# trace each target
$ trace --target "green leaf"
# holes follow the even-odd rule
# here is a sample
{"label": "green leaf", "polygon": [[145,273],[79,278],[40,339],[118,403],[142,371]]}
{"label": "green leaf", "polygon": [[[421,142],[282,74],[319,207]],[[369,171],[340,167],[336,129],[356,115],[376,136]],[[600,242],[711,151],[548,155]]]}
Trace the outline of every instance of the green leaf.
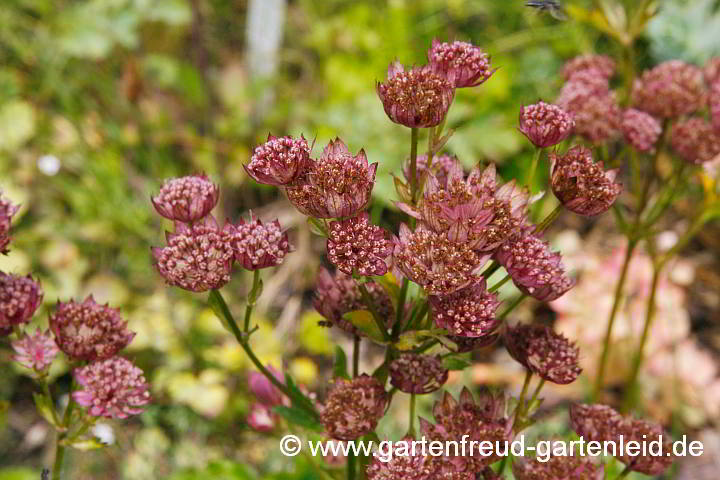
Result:
{"label": "green leaf", "polygon": [[459,356],[451,356],[443,358],[443,366],[448,370],[455,371],[459,370],[463,370],[473,364],[468,358]]}
{"label": "green leaf", "polygon": [[366,310],[355,310],[345,314],[343,317],[359,330],[365,334],[371,339],[377,343],[382,344],[386,344],[383,334],[379,329],[370,311]]}
{"label": "green leaf", "polygon": [[323,431],[323,426],[311,415],[306,411],[302,409],[294,407],[276,406],[272,410],[291,423],[313,431],[319,432]]}
{"label": "green leaf", "polygon": [[94,450],[106,447],[107,445],[94,438],[88,439],[79,439],[66,443],[66,445],[78,450],[83,451],[87,451]]}
{"label": "green leaf", "polygon": [[285,377],[285,384],[288,390],[292,404],[294,408],[302,409],[312,415],[316,415],[315,407],[310,399],[301,391],[299,389],[290,375],[286,372]]}
{"label": "green leaf", "polygon": [[396,305],[399,298],[400,292],[400,287],[394,275],[390,271],[384,275],[380,277],[374,277],[373,280],[380,285],[385,289],[392,299],[394,299]]}
{"label": "green leaf", "polygon": [[402,333],[394,345],[397,350],[403,351],[407,351],[412,349],[418,346],[422,343],[422,339],[428,337],[423,331],[414,331],[410,331]]}
{"label": "green leaf", "polygon": [[389,375],[389,366],[387,362],[383,362],[373,373],[372,376],[384,385]]}
{"label": "green leaf", "polygon": [[52,404],[50,399],[44,395],[39,393],[34,393],[33,396],[34,400],[37,410],[43,418],[57,429],[61,427],[55,419],[54,412],[54,407]]}
{"label": "green leaf", "polygon": [[344,351],[340,346],[336,346],[335,351],[335,359],[333,369],[333,377],[350,378],[347,370],[347,360],[346,355]]}
{"label": "green leaf", "polygon": [[225,329],[234,334],[234,330],[231,326],[231,323],[234,324],[234,319],[222,295],[217,290],[211,290],[208,299],[208,304],[220,321]]}

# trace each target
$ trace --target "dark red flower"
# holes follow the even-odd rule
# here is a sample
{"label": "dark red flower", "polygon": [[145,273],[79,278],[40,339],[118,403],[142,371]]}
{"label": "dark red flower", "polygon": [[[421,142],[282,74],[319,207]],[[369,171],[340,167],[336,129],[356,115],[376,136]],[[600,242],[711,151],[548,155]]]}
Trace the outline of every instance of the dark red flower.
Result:
{"label": "dark red flower", "polygon": [[703,119],[698,117],[692,117],[678,122],[673,126],[671,134],[671,145],[674,151],[684,160],[692,164],[698,165],[713,160],[716,156],[720,155],[720,133],[716,132],[710,123]]}
{"label": "dark red flower", "polygon": [[579,73],[590,73],[596,76],[609,80],[615,73],[615,62],[612,58],[605,55],[588,54],[577,56],[565,63],[563,70],[563,75],[566,81],[572,79],[572,77]]}
{"label": "dark red flower", "polygon": [[7,248],[10,242],[10,237],[9,232],[10,230],[12,217],[16,214],[19,209],[19,206],[13,204],[7,199],[2,196],[2,192],[0,189],[0,253],[6,254],[8,252]]}

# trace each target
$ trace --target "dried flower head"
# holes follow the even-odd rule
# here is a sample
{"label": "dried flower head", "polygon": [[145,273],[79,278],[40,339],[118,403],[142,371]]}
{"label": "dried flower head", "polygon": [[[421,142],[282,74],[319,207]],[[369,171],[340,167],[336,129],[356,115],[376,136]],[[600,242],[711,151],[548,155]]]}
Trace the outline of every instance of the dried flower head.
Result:
{"label": "dried flower head", "polygon": [[546,380],[558,384],[569,384],[576,380],[582,370],[578,365],[578,358],[579,352],[578,348],[562,335],[554,332],[549,326],[519,324],[515,326],[507,328],[504,335],[504,339],[506,347],[511,356],[529,370]]}
{"label": "dried flower head", "polygon": [[0,189],[0,253],[6,254],[8,252],[7,248],[10,242],[9,230],[10,231],[12,217],[16,214],[19,209],[19,206],[13,204],[7,199],[2,196],[2,192]]}
{"label": "dried flower head", "polygon": [[573,286],[573,281],[566,276],[561,255],[550,250],[549,245],[538,236],[529,228],[524,228],[522,232],[512,237],[495,251],[494,257],[508,272],[516,286],[525,293],[541,301],[546,302],[559,298]]}
{"label": "dried flower head", "polygon": [[449,371],[443,366],[442,361],[438,356],[406,353],[404,353],[390,363],[389,372],[392,385],[401,391],[406,393],[423,394],[434,392],[444,385],[448,378]]}
{"label": "dried flower head", "polygon": [[[444,154],[434,156],[429,170],[428,169],[428,156],[425,154],[417,156],[416,167],[416,173],[419,179],[432,173],[443,188],[447,186],[448,177],[455,175],[456,170],[462,172],[462,166],[455,156]],[[411,172],[410,161],[407,161],[403,168],[404,176],[408,183],[411,181]]]}
{"label": "dried flower head", "polygon": [[303,177],[310,165],[310,147],[303,136],[296,140],[289,136],[277,137],[270,135],[265,143],[255,148],[249,164],[245,166],[246,172],[256,181],[263,184],[278,186],[290,185]]}
{"label": "dried flower head", "polygon": [[397,268],[412,281],[420,285],[431,295],[447,295],[479,281],[481,271],[489,257],[475,252],[466,244],[452,242],[444,236],[435,233],[421,225],[412,233],[405,224],[401,224],[398,238],[395,239],[395,246],[393,257]]}
{"label": "dried flower head", "polygon": [[267,432],[272,431],[275,427],[277,418],[277,415],[272,412],[269,406],[261,403],[255,403],[250,406],[250,411],[246,419],[249,427],[258,432]]}
{"label": "dried flower head", "polygon": [[629,144],[638,151],[643,152],[648,152],[652,150],[657,142],[662,132],[662,126],[660,122],[649,114],[639,110],[630,108],[624,112],[622,120],[622,129],[624,137]]}
{"label": "dried flower head", "polygon": [[[286,403],[286,397],[262,373],[254,371],[249,373],[248,384],[250,390],[262,404],[269,407],[273,407],[278,405],[282,405]],[[270,365],[267,366],[268,371],[280,382],[284,384],[284,378],[280,372]]]}
{"label": "dried flower head", "polygon": [[703,119],[698,117],[693,117],[681,121],[674,125],[671,134],[671,145],[674,151],[685,161],[696,165],[713,160],[716,156],[720,155],[720,133],[715,132],[710,123]]}
{"label": "dried flower head", "polygon": [[328,393],[326,401],[320,412],[321,420],[328,434],[332,438],[340,440],[354,440],[374,430],[378,421],[383,415],[387,400],[387,395],[381,383],[373,377],[364,374],[351,380],[339,378],[335,380]]}
{"label": "dried flower head", "polygon": [[596,464],[580,456],[559,456],[551,455],[547,461],[540,461],[536,458],[522,457],[513,462],[512,470],[516,480],[604,480],[604,466],[601,464]]}
{"label": "dried flower head", "polygon": [[360,150],[356,156],[352,155],[343,141],[337,138],[326,146],[321,157],[313,161],[305,178],[294,185],[286,187],[287,196],[291,203],[303,214],[319,218],[343,218],[352,216],[363,210],[368,205],[375,178],[377,163],[369,164],[364,150]]}
{"label": "dried flower head", "polygon": [[123,419],[143,412],[142,407],[151,401],[148,384],[141,369],[125,358],[117,356],[96,362],[73,371],[74,380],[83,388],[72,394],[74,400],[80,405],[87,408],[90,415],[97,417]]}
{"label": "dried flower head", "polygon": [[167,283],[194,292],[201,292],[220,288],[229,282],[233,258],[233,247],[227,232],[220,229],[216,220],[210,214],[203,221],[189,225],[176,222],[174,233],[166,232],[167,246],[152,248],[152,254],[156,261],[156,268]]}
{"label": "dried flower head", "polygon": [[[338,271],[333,275],[326,269],[321,267],[317,275],[314,293],[313,304],[316,310],[327,320],[321,323],[326,326],[336,325],[347,332],[354,335],[361,335],[360,331],[355,328],[350,322],[343,318],[346,313],[356,310],[368,309],[367,305],[363,302],[358,283],[350,276]],[[387,319],[388,328],[392,323],[395,317],[393,304],[388,294],[383,287],[371,281],[364,284],[369,293],[380,316]]]}
{"label": "dried flower head", "polygon": [[433,71],[431,66],[420,67],[405,71],[403,66],[398,62],[393,62],[388,69],[388,79],[383,83],[379,81],[376,85],[376,90],[386,113],[392,121],[410,128],[427,128],[439,125],[445,117],[454,97],[454,89],[451,83]]}
{"label": "dried flower head", "polygon": [[569,80],[580,72],[585,73],[590,73],[596,76],[609,80],[615,73],[615,62],[612,58],[605,55],[586,54],[586,55],[577,56],[565,63],[563,70],[563,76],[565,80]]}
{"label": "dried flower head", "polygon": [[30,275],[24,277],[5,273],[0,271],[0,328],[6,328],[11,329],[15,326],[23,324],[28,322],[42,302],[43,295],[43,291],[39,283],[33,280]]}
{"label": "dried flower head", "polygon": [[595,216],[608,210],[622,190],[621,186],[615,182],[617,170],[604,171],[603,162],[595,162],[589,149],[582,146],[575,146],[562,156],[554,152],[550,154],[551,166],[551,184],[553,192],[566,208],[578,214],[586,216]]}
{"label": "dried flower head", "polygon": [[521,107],[519,117],[519,129],[537,148],[544,148],[556,145],[563,141],[571,134],[574,127],[574,121],[572,117],[559,106],[539,101],[538,103]]}
{"label": "dried flower head", "polygon": [[73,300],[66,302],[58,302],[55,311],[49,318],[50,328],[55,336],[57,345],[66,355],[75,360],[93,361],[106,359],[116,354],[130,343],[135,334],[127,329],[127,323],[123,318],[119,310],[95,302],[91,294],[83,302],[78,303]]}
{"label": "dried flower head", "polygon": [[[486,389],[482,390],[477,403],[469,390],[465,387],[457,400],[446,392],[441,400],[437,401],[433,408],[433,413],[436,423],[432,424],[421,418],[420,423],[422,432],[429,440],[446,442],[451,441],[460,442],[466,434],[467,440],[480,442],[491,441],[493,447],[509,439],[511,435],[512,423],[504,416],[505,403],[503,397],[493,395]],[[486,467],[499,459],[498,452],[491,450],[489,455],[457,456],[451,455],[434,458],[438,463],[440,472],[459,472],[480,473]],[[454,453],[451,448],[447,453]]]}
{"label": "dried flower head", "polygon": [[248,270],[256,270],[280,265],[287,254],[293,250],[289,242],[287,233],[283,231],[278,220],[264,224],[250,212],[250,219],[247,223],[243,218],[235,225],[227,222],[223,228],[223,232],[230,244],[234,253],[234,259],[242,267]]}
{"label": "dried flower head", "polygon": [[389,234],[382,227],[372,225],[368,212],[364,212],[356,216],[345,220],[331,222],[329,228],[329,235],[327,243],[327,252],[329,261],[341,271],[349,275],[356,273],[365,276],[381,276],[389,271],[385,259],[391,255],[393,249]]}
{"label": "dried flower head", "polygon": [[366,469],[367,480],[436,480],[435,471],[432,461],[432,457],[423,455],[413,447],[412,443],[414,440],[410,437],[403,438],[403,440],[391,443],[391,449],[386,453],[390,457],[389,461],[382,461],[376,455]]}
{"label": "dried flower head", "polygon": [[151,198],[153,206],[160,215],[171,220],[187,223],[198,221],[210,213],[219,200],[219,188],[204,175],[193,175],[167,180],[164,184],[157,195]]}
{"label": "dried flower head", "polygon": [[477,283],[445,296],[430,296],[429,300],[432,307],[433,318],[437,327],[448,330],[451,335],[463,337],[484,337],[493,333],[500,324],[495,315],[497,308],[500,303],[496,294],[487,291],[485,279],[483,278]]}
{"label": "dried flower head", "polygon": [[633,106],[647,112],[658,118],[671,118],[693,113],[702,107],[705,102],[705,88],[702,69],[679,60],[670,60],[644,72],[641,77],[635,80],[632,91]]}
{"label": "dried flower head", "polygon": [[28,334],[12,342],[12,347],[15,352],[12,359],[26,368],[41,372],[46,370],[51,364],[59,351],[53,337],[49,331],[43,332],[38,328],[34,334]]}
{"label": "dried flower head", "polygon": [[449,43],[434,39],[428,54],[428,59],[433,71],[440,76],[446,79],[454,88],[473,87],[480,85],[489,79],[496,70],[491,68],[489,55],[480,48],[467,42],[456,41]]}

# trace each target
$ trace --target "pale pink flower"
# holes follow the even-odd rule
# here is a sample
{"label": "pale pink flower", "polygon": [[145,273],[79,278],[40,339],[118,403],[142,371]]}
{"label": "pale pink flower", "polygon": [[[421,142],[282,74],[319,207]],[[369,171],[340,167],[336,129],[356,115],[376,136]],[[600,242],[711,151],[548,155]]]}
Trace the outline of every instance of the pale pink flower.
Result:
{"label": "pale pink flower", "polygon": [[153,206],[160,215],[171,220],[187,223],[198,221],[209,214],[216,205],[219,199],[219,188],[204,175],[194,175],[167,180],[164,184],[158,194],[151,199]]}

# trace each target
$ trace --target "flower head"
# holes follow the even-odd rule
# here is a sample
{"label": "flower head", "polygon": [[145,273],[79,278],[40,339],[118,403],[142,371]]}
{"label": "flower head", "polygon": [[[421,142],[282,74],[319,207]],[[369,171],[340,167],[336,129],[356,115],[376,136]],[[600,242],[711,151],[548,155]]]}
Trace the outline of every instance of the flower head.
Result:
{"label": "flower head", "polygon": [[395,238],[395,246],[393,257],[397,268],[412,281],[421,285],[429,295],[447,295],[478,281],[482,269],[489,257],[475,252],[466,244],[452,242],[444,236],[435,233],[421,225],[412,233],[404,223],[400,227],[399,238]]}
{"label": "flower head", "polygon": [[389,461],[382,461],[376,455],[372,460],[366,470],[368,480],[436,480],[435,469],[430,456],[423,455],[412,446],[413,439],[407,436],[404,440],[391,443],[391,450],[386,453],[389,457]]}
{"label": "flower head", "polygon": [[38,328],[35,333],[26,335],[12,342],[12,347],[15,353],[12,357],[13,360],[25,367],[40,372],[45,371],[51,364],[59,351],[53,338],[49,331],[43,332]]}
{"label": "flower head", "polygon": [[75,360],[95,361],[109,358],[116,354],[130,343],[135,334],[127,329],[127,322],[123,319],[120,310],[96,303],[91,295],[79,304],[73,300],[66,302],[58,302],[55,311],[50,317],[50,328],[55,336],[57,345],[66,355]]}
{"label": "flower head", "polygon": [[[416,167],[416,172],[419,179],[426,175],[433,174],[441,187],[446,188],[448,180],[451,176],[457,176],[457,171],[462,172],[462,166],[455,156],[444,154],[438,155],[433,157],[430,169],[428,171],[428,156],[425,154],[417,156]],[[409,183],[411,180],[410,161],[407,161],[403,168],[404,177]]]}
{"label": "flower head", "polygon": [[218,186],[214,184],[204,175],[194,175],[167,180],[164,184],[157,195],[150,200],[158,213],[164,217],[178,222],[189,223],[197,221],[208,215],[218,202],[219,196]]}
{"label": "flower head", "polygon": [[283,231],[278,220],[264,224],[250,212],[250,220],[246,223],[243,218],[235,225],[227,222],[223,229],[223,233],[229,241],[233,251],[235,260],[239,265],[248,270],[256,270],[275,266],[281,264],[287,254],[293,250],[289,242],[287,233]]}
{"label": "flower head", "polygon": [[432,306],[433,318],[437,327],[448,330],[451,335],[463,337],[484,337],[493,333],[500,324],[495,315],[496,310],[500,303],[496,294],[487,291],[485,279],[483,278],[479,282],[448,295],[442,296],[430,296],[429,301]]}
{"label": "flower head", "polygon": [[[367,305],[363,302],[359,286],[356,280],[338,270],[334,275],[327,270],[321,267],[317,275],[313,301],[314,308],[325,318],[323,325],[328,326],[336,325],[350,334],[362,334],[349,321],[343,318],[346,313],[356,310],[367,309]],[[380,316],[387,319],[388,327],[394,318],[394,310],[392,302],[388,294],[382,286],[371,281],[364,284],[369,293]]]}
{"label": "flower head", "polygon": [[277,419],[277,415],[273,413],[268,405],[261,403],[253,403],[250,408],[250,411],[246,419],[249,426],[254,430],[260,432],[267,432],[272,431],[275,427]]}
{"label": "flower head", "polygon": [[43,291],[39,283],[33,280],[30,275],[24,277],[5,273],[0,271],[0,328],[7,328],[11,329],[15,326],[23,324],[28,322],[42,302],[43,295]]}
{"label": "flower head", "polygon": [[659,118],[672,118],[692,113],[701,108],[705,101],[705,88],[702,70],[697,67],[678,60],[671,60],[662,63],[652,69],[645,71],[640,78],[636,79],[632,91],[632,98],[635,108],[645,111]]}
{"label": "flower head", "polygon": [[494,255],[496,260],[507,270],[515,285],[523,292],[541,301],[546,302],[559,298],[573,286],[573,282],[566,275],[560,254],[551,251],[548,245],[529,228],[524,228],[522,232],[512,237],[497,249]]}
{"label": "flower head", "polygon": [[8,252],[7,248],[10,242],[10,238],[9,234],[12,217],[16,214],[19,209],[19,205],[14,205],[7,199],[2,196],[2,191],[0,191],[0,253],[4,254]]}
{"label": "flower head", "polygon": [[616,100],[614,92],[609,90],[609,86],[606,79],[596,76],[596,71],[585,71],[576,74],[564,85],[556,104],[570,115],[574,121],[574,131],[593,144],[600,144],[615,137],[620,130],[621,122],[621,111]]}
{"label": "flower head", "polygon": [[77,369],[73,371],[74,380],[83,388],[72,394],[74,400],[80,405],[87,408],[90,416],[121,419],[142,413],[142,407],[151,401],[149,386],[146,381],[142,370],[125,358],[115,356]]}
{"label": "flower head", "polygon": [[622,131],[627,142],[638,151],[643,152],[647,152],[652,150],[657,142],[662,132],[662,126],[660,122],[649,114],[639,110],[630,108],[623,113],[622,124]]}
{"label": "flower head", "polygon": [[343,141],[337,138],[326,146],[321,157],[312,162],[305,178],[294,185],[285,188],[289,200],[301,213],[319,218],[341,218],[353,216],[362,210],[368,205],[375,178],[377,163],[369,164],[365,152],[361,149],[356,156],[352,155]]}
{"label": "flower head", "polygon": [[489,55],[480,48],[467,42],[456,41],[449,43],[434,39],[428,54],[428,60],[433,71],[438,75],[446,79],[454,88],[473,87],[480,85],[490,78],[496,70],[491,68]]}
{"label": "flower head", "polygon": [[602,464],[598,465],[580,456],[559,456],[551,455],[547,461],[540,461],[536,458],[522,457],[513,462],[512,470],[516,480],[604,480],[604,468]]}
{"label": "flower head", "polygon": [[716,156],[720,155],[720,133],[714,131],[711,124],[702,118],[696,117],[692,117],[677,123],[673,128],[671,134],[671,145],[674,151],[685,161],[696,165],[713,160]]}
{"label": "flower head", "polygon": [[329,436],[339,440],[354,440],[374,430],[378,421],[382,417],[387,401],[387,395],[381,383],[373,377],[364,374],[351,380],[339,378],[335,380],[328,393],[326,401],[320,412],[321,420]]}
{"label": "flower head", "polygon": [[443,366],[442,361],[439,357],[431,355],[427,355],[404,353],[390,363],[389,372],[392,385],[401,391],[406,393],[423,394],[434,392],[444,385],[448,378],[449,371]]}
{"label": "flower head", "polygon": [[578,377],[582,370],[578,365],[579,350],[562,335],[554,332],[549,326],[519,324],[515,326],[507,328],[504,335],[505,344],[511,356],[529,370],[546,380],[558,384],[570,384]]}
{"label": "flower head", "polygon": [[202,292],[219,288],[229,282],[234,252],[232,243],[227,232],[220,229],[216,220],[210,215],[200,222],[189,225],[176,222],[175,227],[175,233],[166,233],[167,243],[166,247],[156,247],[151,250],[156,262],[156,268],[167,283],[194,292]]}
{"label": "flower head", "polygon": [[[272,407],[285,404],[285,396],[260,372],[253,371],[249,373],[248,381],[249,389],[264,406]],[[282,383],[285,382],[280,372],[270,365],[266,366],[270,373]]]}
{"label": "flower head", "polygon": [[269,135],[267,141],[254,149],[250,163],[244,167],[246,171],[257,182],[269,185],[280,186],[292,184],[302,177],[310,166],[310,147],[303,136],[298,139],[294,139],[290,136],[276,137]]}
{"label": "flower head", "polygon": [[615,62],[612,58],[605,55],[586,54],[586,55],[577,56],[565,63],[563,70],[563,76],[565,80],[569,80],[580,72],[585,73],[590,73],[596,76],[609,80],[615,73]]}
{"label": "flower head", "polygon": [[590,150],[582,146],[575,146],[564,155],[550,153],[551,165],[551,184],[553,192],[566,208],[578,214],[586,216],[595,216],[608,210],[622,190],[621,186],[615,182],[617,170],[604,171],[603,163],[594,161]]}
{"label": "flower head", "polygon": [[371,224],[368,212],[364,212],[356,216],[345,220],[331,222],[327,244],[328,259],[341,271],[349,275],[355,272],[365,276],[383,276],[387,271],[386,258],[390,256],[393,250],[392,243],[387,232],[380,227]]}
{"label": "flower head", "polygon": [[566,139],[571,133],[574,127],[574,121],[572,117],[561,108],[555,105],[539,101],[538,103],[521,107],[519,117],[519,129],[537,148],[544,148],[556,145]]}
{"label": "flower head", "polygon": [[403,66],[398,62],[393,62],[388,69],[388,79],[383,83],[379,81],[376,85],[376,90],[386,113],[392,121],[410,128],[427,128],[439,125],[445,117],[454,97],[454,88],[450,82],[433,71],[431,66],[420,67],[405,71]]}

